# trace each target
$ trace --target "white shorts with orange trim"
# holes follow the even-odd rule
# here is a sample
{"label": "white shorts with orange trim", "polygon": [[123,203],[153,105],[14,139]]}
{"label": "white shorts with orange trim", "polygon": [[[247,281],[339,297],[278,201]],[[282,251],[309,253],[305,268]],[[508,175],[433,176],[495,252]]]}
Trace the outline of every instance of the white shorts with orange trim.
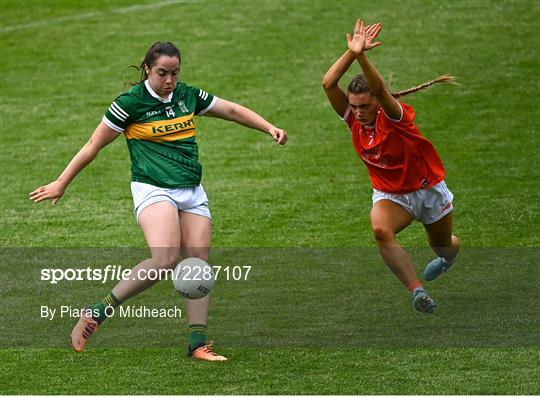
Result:
{"label": "white shorts with orange trim", "polygon": [[413,192],[405,194],[394,194],[384,192],[374,189],[372,200],[374,205],[378,201],[385,199],[393,201],[408,211],[412,215],[414,219],[424,224],[431,224],[441,219],[453,210],[453,194],[447,187],[444,181],[430,188],[417,190]]}
{"label": "white shorts with orange trim", "polygon": [[208,198],[202,186],[179,188],[162,188],[150,184],[139,182],[131,182],[131,188],[134,205],[134,213],[136,214],[137,222],[141,212],[150,205],[158,202],[165,201],[176,207],[178,211],[184,211],[204,216],[211,219],[211,215],[208,205]]}

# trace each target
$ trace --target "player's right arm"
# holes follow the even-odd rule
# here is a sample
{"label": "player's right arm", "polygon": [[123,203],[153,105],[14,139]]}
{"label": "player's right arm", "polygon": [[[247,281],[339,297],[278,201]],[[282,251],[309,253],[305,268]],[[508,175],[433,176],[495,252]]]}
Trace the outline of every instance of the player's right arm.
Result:
{"label": "player's right arm", "polygon": [[44,200],[52,199],[53,207],[59,201],[69,184],[81,170],[91,163],[101,149],[118,137],[120,134],[101,121],[88,141],[73,158],[58,178],[58,179],[46,185],[40,187],[29,193],[30,199],[36,203],[40,202]]}
{"label": "player's right arm", "polygon": [[355,60],[355,54],[348,49],[329,69],[323,78],[322,83],[323,88],[328,99],[334,109],[339,116],[343,117],[349,103],[346,93],[343,90],[339,85],[339,81],[347,71],[351,65]]}

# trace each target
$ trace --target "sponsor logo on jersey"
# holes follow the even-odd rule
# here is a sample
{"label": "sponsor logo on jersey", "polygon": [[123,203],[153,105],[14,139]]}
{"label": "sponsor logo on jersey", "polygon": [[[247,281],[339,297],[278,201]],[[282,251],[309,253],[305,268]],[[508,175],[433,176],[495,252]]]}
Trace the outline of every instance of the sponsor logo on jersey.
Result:
{"label": "sponsor logo on jersey", "polygon": [[192,113],[188,115],[168,120],[161,120],[143,123],[134,123],[129,125],[124,132],[127,139],[141,139],[158,142],[173,141],[187,138],[195,136],[195,131],[194,114]]}
{"label": "sponsor logo on jersey", "polygon": [[362,149],[361,154],[361,158],[366,162],[380,168],[386,168],[389,162],[385,158],[381,156],[381,146],[379,145],[369,149]]}
{"label": "sponsor logo on jersey", "polygon": [[193,118],[190,119],[182,122],[178,122],[173,124],[167,124],[163,125],[155,126],[152,127],[152,133],[155,134],[177,131],[186,129],[186,128],[194,126],[194,123]]}

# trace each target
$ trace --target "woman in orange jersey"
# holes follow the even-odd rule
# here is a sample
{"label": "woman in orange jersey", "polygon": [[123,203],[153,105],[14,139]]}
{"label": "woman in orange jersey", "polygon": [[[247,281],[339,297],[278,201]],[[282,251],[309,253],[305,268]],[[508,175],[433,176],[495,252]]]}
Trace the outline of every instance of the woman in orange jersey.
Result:
{"label": "woman in orange jersey", "polygon": [[[451,76],[443,76],[414,88],[394,94],[389,91],[377,69],[367,58],[366,52],[382,44],[374,41],[381,29],[381,24],[365,26],[359,18],[356,23],[353,36],[347,35],[348,49],[332,66],[323,78],[322,85],[333,108],[347,124],[352,133],[353,145],[366,166],[374,189],[370,217],[373,233],[383,259],[392,272],[411,292],[415,310],[431,314],[437,306],[436,302],[423,288],[410,257],[396,240],[396,235],[415,220],[423,223],[430,245],[438,256],[425,269],[424,278],[430,282],[452,266],[459,250],[459,239],[452,234],[453,216],[452,195],[445,183],[445,169],[433,145],[421,135],[414,122],[415,111],[412,107],[396,99],[405,95],[422,90],[436,83],[451,82]],[[359,63],[363,73],[354,77],[345,93],[337,84],[355,60]]]}

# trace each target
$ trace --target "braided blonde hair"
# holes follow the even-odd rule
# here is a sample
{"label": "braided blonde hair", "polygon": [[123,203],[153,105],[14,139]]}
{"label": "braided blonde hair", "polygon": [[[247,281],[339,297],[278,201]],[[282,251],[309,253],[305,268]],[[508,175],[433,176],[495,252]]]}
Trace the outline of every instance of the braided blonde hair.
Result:
{"label": "braided blonde hair", "polygon": [[440,83],[444,83],[457,85],[454,76],[448,75],[442,75],[432,80],[408,89],[397,92],[391,94],[395,99],[400,98],[409,94],[424,90],[435,84]]}
{"label": "braided blonde hair", "polygon": [[[426,89],[435,84],[440,83],[452,84],[456,85],[458,84],[455,80],[454,76],[448,75],[442,75],[432,80],[408,89],[397,92],[391,94],[395,99],[400,98],[409,94],[415,93]],[[348,92],[358,94],[366,92],[370,92],[368,84],[366,79],[362,74],[358,74],[353,78],[348,87]]]}

